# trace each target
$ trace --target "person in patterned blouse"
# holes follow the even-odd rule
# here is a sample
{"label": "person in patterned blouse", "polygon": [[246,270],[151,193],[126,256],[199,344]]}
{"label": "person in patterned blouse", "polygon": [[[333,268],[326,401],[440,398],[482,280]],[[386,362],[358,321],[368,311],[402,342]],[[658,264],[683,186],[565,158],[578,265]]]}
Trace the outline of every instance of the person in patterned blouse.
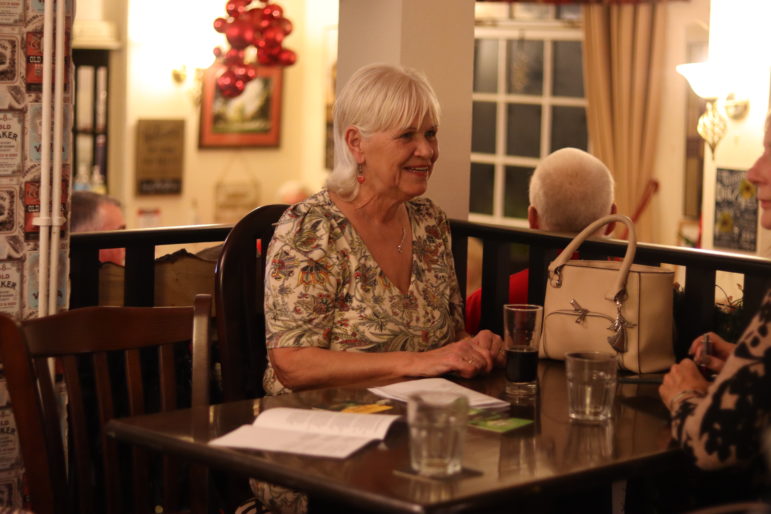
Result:
{"label": "person in patterned blouse", "polygon": [[[732,467],[744,467],[753,465],[753,461],[762,461],[761,450],[771,411],[771,291],[768,291],[760,309],[736,344],[727,342],[714,333],[705,334],[694,341],[689,350],[695,359],[685,359],[671,367],[659,389],[661,398],[670,411],[672,419],[672,436],[699,468],[711,470]],[[757,196],[761,209],[761,226],[771,230],[771,113],[766,120],[764,151],[747,173],[747,179],[757,187]],[[714,381],[708,382],[699,371],[697,362],[718,373]],[[704,355],[703,342],[707,335],[711,339],[714,349],[711,356]]]}
{"label": "person in patterned blouse", "polygon": [[464,330],[462,303],[451,252],[449,223],[444,212],[424,195],[439,154],[438,141],[439,106],[434,91],[422,74],[404,67],[374,64],[356,71],[337,98],[334,113],[335,164],[324,189],[288,209],[278,222],[267,252],[265,299],[266,337],[270,360],[263,380],[267,394],[279,394],[295,390],[410,377],[436,376],[452,372],[468,379],[504,363],[501,337],[486,330],[471,338]]}

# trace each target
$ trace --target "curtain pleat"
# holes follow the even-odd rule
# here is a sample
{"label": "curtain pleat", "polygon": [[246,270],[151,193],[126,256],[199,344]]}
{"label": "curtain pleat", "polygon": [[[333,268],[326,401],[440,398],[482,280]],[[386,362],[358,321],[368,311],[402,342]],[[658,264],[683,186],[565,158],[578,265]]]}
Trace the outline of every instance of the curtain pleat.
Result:
{"label": "curtain pleat", "polygon": [[[662,73],[666,12],[664,7],[650,4],[627,5],[587,5],[583,6],[585,39],[584,44],[584,69],[587,104],[587,119],[591,151],[611,169],[616,182],[616,202],[619,212],[631,217],[642,200],[646,188],[653,175],[654,158],[656,153],[656,134],[658,130],[662,83]],[[652,241],[651,217],[644,212],[636,221],[638,239]]]}

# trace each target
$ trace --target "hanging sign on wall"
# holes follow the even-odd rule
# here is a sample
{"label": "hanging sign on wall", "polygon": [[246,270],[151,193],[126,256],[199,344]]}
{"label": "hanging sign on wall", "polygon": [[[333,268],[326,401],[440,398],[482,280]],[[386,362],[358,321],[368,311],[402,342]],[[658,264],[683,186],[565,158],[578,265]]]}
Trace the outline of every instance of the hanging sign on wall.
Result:
{"label": "hanging sign on wall", "polygon": [[757,192],[755,186],[746,180],[746,170],[718,168],[716,172],[715,197],[715,218],[713,244],[714,248],[755,252],[757,247],[757,229],[758,221]]}
{"label": "hanging sign on wall", "polygon": [[184,142],[184,120],[138,120],[137,125],[135,158],[136,194],[141,195],[172,194],[180,194],[182,189]]}

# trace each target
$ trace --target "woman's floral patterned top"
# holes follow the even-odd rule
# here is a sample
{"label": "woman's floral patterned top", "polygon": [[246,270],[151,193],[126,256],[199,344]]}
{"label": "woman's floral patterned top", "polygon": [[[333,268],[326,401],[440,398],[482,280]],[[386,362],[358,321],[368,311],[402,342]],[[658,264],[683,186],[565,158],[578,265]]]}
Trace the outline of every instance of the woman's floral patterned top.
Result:
{"label": "woman's floral patterned top", "polygon": [[[387,352],[392,351],[426,351],[454,341],[463,329],[462,303],[451,252],[449,224],[445,214],[427,198],[417,198],[405,203],[413,235],[411,282],[407,294],[403,294],[383,272],[350,222],[331,200],[327,191],[322,190],[304,201],[289,208],[279,220],[267,253],[265,300],[266,336],[268,348],[289,347],[316,347],[339,351]],[[263,381],[267,395],[290,392],[277,379],[269,361]]]}

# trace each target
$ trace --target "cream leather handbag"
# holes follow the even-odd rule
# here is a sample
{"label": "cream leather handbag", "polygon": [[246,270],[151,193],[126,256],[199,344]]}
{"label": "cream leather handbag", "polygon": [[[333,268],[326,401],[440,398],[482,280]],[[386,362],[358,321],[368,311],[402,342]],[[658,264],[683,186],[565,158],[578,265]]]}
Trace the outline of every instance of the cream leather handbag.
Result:
{"label": "cream leather handbag", "polygon": [[[540,357],[563,360],[566,353],[577,351],[616,352],[621,368],[637,373],[659,372],[666,369],[674,362],[673,343],[673,286],[674,272],[660,267],[633,264],[636,248],[636,236],[633,222],[627,216],[609,215],[594,222],[579,233],[549,266],[544,306],[543,332],[540,349]],[[586,239],[604,225],[614,221],[623,223],[629,228],[629,242],[623,262],[608,260],[570,260],[571,256]]]}

